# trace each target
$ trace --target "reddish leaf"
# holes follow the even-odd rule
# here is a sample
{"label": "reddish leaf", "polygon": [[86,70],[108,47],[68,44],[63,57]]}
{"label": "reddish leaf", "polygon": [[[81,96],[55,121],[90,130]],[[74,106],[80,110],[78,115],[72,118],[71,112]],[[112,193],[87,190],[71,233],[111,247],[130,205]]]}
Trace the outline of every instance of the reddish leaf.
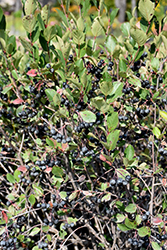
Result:
{"label": "reddish leaf", "polygon": [[2,151],[1,154],[6,155],[9,153],[5,151]]}
{"label": "reddish leaf", "polygon": [[102,161],[106,161],[106,158],[101,154],[100,153],[100,158]]}
{"label": "reddish leaf", "polygon": [[154,217],[152,220],[153,224],[155,225],[159,225],[163,220],[162,219],[158,217]]}
{"label": "reddish leaf", "polygon": [[63,152],[67,149],[65,148],[68,148],[68,143],[62,143],[62,150]]}
{"label": "reddish leaf", "polygon": [[58,89],[57,92],[58,93],[61,95],[63,92],[63,90],[62,89]]}
{"label": "reddish leaf", "polygon": [[163,186],[166,186],[167,184],[167,179],[163,178],[162,181]]}
{"label": "reddish leaf", "polygon": [[27,74],[28,75],[32,77],[34,77],[38,74],[37,73],[35,69],[32,69],[28,71]]}
{"label": "reddish leaf", "polygon": [[22,104],[20,103],[24,102],[24,100],[18,98],[16,99],[11,103],[16,104]]}
{"label": "reddish leaf", "polygon": [[101,153],[100,155],[100,159],[105,162],[109,165],[111,166],[112,165],[111,162],[109,162]]}
{"label": "reddish leaf", "polygon": [[16,169],[24,173],[28,170],[27,169],[24,165],[20,166]]}
{"label": "reddish leaf", "polygon": [[4,221],[5,219],[6,225],[8,221],[8,218],[5,212],[3,211],[2,210],[2,214]]}
{"label": "reddish leaf", "polygon": [[46,173],[50,173],[52,170],[52,168],[51,167],[47,167],[45,170]]}

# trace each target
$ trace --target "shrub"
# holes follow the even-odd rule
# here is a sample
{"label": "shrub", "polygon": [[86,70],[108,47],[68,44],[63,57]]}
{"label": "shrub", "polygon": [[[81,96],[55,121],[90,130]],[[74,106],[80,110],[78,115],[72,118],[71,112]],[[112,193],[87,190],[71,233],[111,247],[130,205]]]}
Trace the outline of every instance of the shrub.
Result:
{"label": "shrub", "polygon": [[[129,13],[129,22],[121,24],[122,36],[116,38],[111,32],[112,23],[117,14],[118,8],[110,12],[100,0],[98,16],[87,16],[87,11],[90,7],[89,1],[78,1],[80,12],[78,19],[69,12],[58,11],[62,21],[60,25],[50,26],[48,22],[48,6],[41,7],[37,1],[27,0],[23,7],[24,14],[23,23],[28,38],[18,37],[21,45],[17,46],[16,37],[5,31],[6,23],[2,10],[0,10],[0,131],[1,135],[0,160],[1,171],[0,180],[1,217],[0,244],[1,249],[132,249],[165,249],[167,212],[166,173],[167,154],[166,127],[167,116],[166,81],[166,53],[167,47],[166,18],[159,10],[160,4],[155,9],[155,4],[149,0],[140,0],[139,9],[141,16],[140,21]],[[102,15],[104,7],[106,11],[106,16]]]}

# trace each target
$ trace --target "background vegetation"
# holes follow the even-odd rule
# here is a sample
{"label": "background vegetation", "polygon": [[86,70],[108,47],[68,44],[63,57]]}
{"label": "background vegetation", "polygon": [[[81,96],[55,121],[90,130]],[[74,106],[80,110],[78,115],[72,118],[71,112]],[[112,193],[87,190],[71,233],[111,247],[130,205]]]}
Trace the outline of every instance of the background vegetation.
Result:
{"label": "background vegetation", "polygon": [[166,164],[167,148],[166,131],[167,115],[166,78],[167,66],[166,62],[167,40],[167,19],[161,3],[148,0],[140,0],[138,6],[138,19],[134,13],[127,12],[128,21],[120,25],[121,35],[115,36],[112,32],[112,26],[119,9],[111,10],[103,1],[97,2],[97,11],[88,15],[91,4],[89,0],[78,2],[79,11],[75,16],[70,10],[70,1],[66,1],[54,14],[59,17],[59,23],[49,23],[49,10],[47,5],[42,7],[37,1],[28,0],[23,3],[23,15],[22,22],[27,35],[17,38],[6,30],[6,18],[0,8],[0,132],[1,139],[0,152],[0,209],[1,213],[0,224],[0,250],[31,249],[35,250],[44,249],[119,249],[162,250],[166,249],[167,229],[167,177]]}

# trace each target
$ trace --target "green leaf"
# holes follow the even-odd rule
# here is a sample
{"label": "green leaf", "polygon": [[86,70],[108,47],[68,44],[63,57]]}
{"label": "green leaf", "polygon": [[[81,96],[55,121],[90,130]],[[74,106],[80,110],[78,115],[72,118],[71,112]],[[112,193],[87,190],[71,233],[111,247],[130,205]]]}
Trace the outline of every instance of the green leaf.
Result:
{"label": "green leaf", "polygon": [[101,200],[102,202],[105,201],[106,202],[110,200],[111,198],[111,193],[107,193],[109,194],[104,195]]}
{"label": "green leaf", "polygon": [[159,111],[161,117],[166,121],[167,121],[167,112],[165,111]]}
{"label": "green leaf", "polygon": [[11,201],[16,199],[15,198],[12,194],[10,194],[6,196],[7,199]]}
{"label": "green leaf", "polygon": [[126,212],[131,213],[135,213],[137,208],[136,204],[129,204],[125,209]]}
{"label": "green leaf", "polygon": [[34,191],[38,196],[42,196],[43,194],[43,190],[37,183],[33,183],[32,186]]}
{"label": "green leaf", "polygon": [[29,15],[24,16],[22,20],[24,29],[29,33],[32,33],[35,27],[36,21],[36,19],[34,15],[31,14]]}
{"label": "green leaf", "polygon": [[116,217],[116,223],[120,223],[124,221],[125,219],[125,215],[121,214],[117,214]]}
{"label": "green leaf", "polygon": [[165,7],[162,2],[161,0],[156,7],[155,10],[154,14],[159,22],[163,21],[162,20],[165,16]]}
{"label": "green leaf", "polygon": [[124,35],[129,37],[130,35],[130,23],[128,22],[126,22],[121,25],[121,29]]}
{"label": "green leaf", "polygon": [[125,220],[125,225],[130,229],[136,229],[137,225],[136,221],[132,221],[127,218]]}
{"label": "green leaf", "polygon": [[142,30],[139,29],[135,27],[136,28],[131,28],[130,30],[130,34],[135,41],[136,41],[139,46],[143,46],[146,42],[147,41],[147,37],[146,33]]}
{"label": "green leaf", "polygon": [[112,10],[110,14],[110,23],[111,25],[114,21],[115,17],[116,17],[119,10],[119,8],[116,8],[112,9]]}
{"label": "green leaf", "polygon": [[125,41],[124,44],[127,51],[131,54],[133,53],[133,47],[130,43],[129,41]]}
{"label": "green leaf", "polygon": [[32,14],[33,15],[35,11],[37,6],[36,5],[36,1],[32,0],[26,0],[25,4],[25,8],[24,8],[26,16],[27,15],[28,15]]}
{"label": "green leaf", "polygon": [[59,15],[63,21],[66,27],[68,27],[68,24],[67,19],[63,12],[58,9],[57,10],[57,11]]}
{"label": "green leaf", "polygon": [[118,141],[119,137],[120,130],[116,130],[112,132],[110,132],[110,133],[107,137],[107,143],[109,147],[109,150],[114,150]]}
{"label": "green leaf", "polygon": [[140,215],[136,215],[136,219],[135,220],[137,224],[137,225],[141,225],[140,224],[142,220]]}
{"label": "green leaf", "polygon": [[113,53],[114,49],[115,49],[116,43],[117,42],[115,37],[111,35],[107,38],[107,41],[105,45],[110,53]]}
{"label": "green leaf", "polygon": [[42,250],[37,247],[39,246],[34,246],[32,250]]}
{"label": "green leaf", "polygon": [[73,40],[77,45],[80,45],[84,43],[85,41],[85,36],[83,32],[79,30],[73,30],[72,34]]}
{"label": "green leaf", "polygon": [[41,12],[41,16],[43,21],[46,26],[48,25],[48,15],[49,9],[49,5],[46,5],[42,8]]}
{"label": "green leaf", "polygon": [[45,92],[50,102],[53,102],[53,97],[58,93],[53,89],[46,89]]}
{"label": "green leaf", "polygon": [[129,172],[122,168],[118,169],[120,168],[116,169],[117,174],[118,178],[126,179],[125,178],[128,174],[129,176]]}
{"label": "green leaf", "polygon": [[24,38],[23,37],[19,37],[19,39],[21,43],[25,49],[26,50],[30,51],[31,53],[32,49],[31,43]]}
{"label": "green leaf", "polygon": [[5,87],[1,93],[4,94],[6,94],[11,88],[12,90],[12,86],[9,86]]}
{"label": "green leaf", "polygon": [[6,19],[3,13],[3,11],[1,7],[0,8],[0,29],[5,30],[6,28]]}
{"label": "green leaf", "polygon": [[61,198],[61,199],[65,199],[67,197],[67,193],[63,191],[62,190],[59,194]]}
{"label": "green leaf", "polygon": [[56,36],[57,31],[55,26],[47,26],[47,27],[44,31],[44,36],[45,40],[49,42],[51,40]]}
{"label": "green leaf", "polygon": [[105,191],[108,187],[108,184],[106,183],[101,183],[101,188],[100,189],[101,191]]}
{"label": "green leaf", "polygon": [[82,17],[80,16],[77,21],[77,26],[79,31],[83,32],[84,28],[84,22]]}
{"label": "green leaf", "polygon": [[154,14],[154,10],[155,4],[149,0],[140,0],[139,5],[139,10],[142,16],[149,22],[152,18]]}
{"label": "green leaf", "polygon": [[64,173],[63,171],[64,170],[57,166],[54,166],[52,169],[53,176],[54,175],[57,177],[62,177]]}
{"label": "green leaf", "polygon": [[113,87],[112,85],[112,81],[102,81],[101,85],[100,83],[100,88],[102,92],[105,96],[109,95],[112,91]]}
{"label": "green leaf", "polygon": [[35,204],[36,200],[34,195],[32,193],[28,199],[32,206]]}
{"label": "green leaf", "polygon": [[75,225],[78,220],[77,218],[67,217],[67,222],[68,224],[75,223]]}
{"label": "green leaf", "polygon": [[159,128],[158,127],[154,127],[153,130],[153,134],[159,139],[161,136],[161,132]]}
{"label": "green leaf", "polygon": [[91,122],[95,122],[96,120],[96,115],[92,112],[88,110],[89,111],[83,111],[79,112],[83,120],[84,121],[90,123]]}
{"label": "green leaf", "polygon": [[105,32],[103,26],[101,25],[101,21],[99,17],[96,17],[94,20],[93,24],[92,25],[91,29],[93,36],[97,37],[100,36],[104,36],[105,34]]}
{"label": "green leaf", "polygon": [[78,195],[78,191],[75,191],[71,193],[68,199],[70,201],[74,200],[77,196]]}
{"label": "green leaf", "polygon": [[141,83],[139,79],[135,78],[134,80],[134,78],[130,78],[128,81],[128,83],[133,85],[137,87],[141,87]]}
{"label": "green leaf", "polygon": [[128,231],[129,230],[131,229],[129,228],[124,224],[119,224],[117,225],[120,230],[124,232]]}
{"label": "green leaf", "polygon": [[15,179],[13,175],[9,173],[7,173],[6,177],[9,182],[11,183],[15,183]]}
{"label": "green leaf", "polygon": [[127,145],[129,146],[125,149],[125,153],[126,157],[129,161],[133,159],[134,153],[134,149],[132,145]]}
{"label": "green leaf", "polygon": [[20,178],[17,176],[20,175],[21,172],[20,171],[16,169],[14,172],[14,177],[17,182],[19,182]]}
{"label": "green leaf", "polygon": [[37,18],[39,26],[39,29],[40,31],[45,29],[44,21],[42,19],[41,15],[39,14],[38,13]]}
{"label": "green leaf", "polygon": [[141,237],[145,237],[146,235],[150,236],[151,234],[151,229],[148,227],[142,227],[138,229],[137,228],[139,236]]}
{"label": "green leaf", "polygon": [[39,39],[40,45],[41,45],[43,50],[46,51],[48,50],[48,44],[44,37],[42,33],[41,33],[39,37]]}
{"label": "green leaf", "polygon": [[114,49],[113,54],[113,58],[118,59],[122,51],[122,50],[121,46],[117,44]]}
{"label": "green leaf", "polygon": [[110,132],[116,128],[118,124],[119,120],[118,117],[118,113],[117,112],[113,112],[112,114],[107,116],[107,124],[109,132]]}
{"label": "green leaf", "polygon": [[46,139],[46,143],[50,146],[54,148],[55,147],[54,143],[51,139],[47,138]]}
{"label": "green leaf", "polygon": [[151,65],[154,71],[158,71],[158,70],[160,66],[159,58],[155,57],[151,60]]}
{"label": "green leaf", "polygon": [[33,236],[37,234],[38,234],[38,233],[41,229],[37,227],[36,227],[32,229],[29,235],[29,236]]}
{"label": "green leaf", "polygon": [[126,61],[123,59],[122,58],[119,62],[119,70],[122,72],[126,72],[127,68]]}
{"label": "green leaf", "polygon": [[112,103],[117,97],[122,96],[123,83],[118,81],[114,82],[113,83],[113,89],[107,100],[107,103]]}
{"label": "green leaf", "polygon": [[151,242],[152,248],[155,250],[162,250],[162,249],[157,242]]}

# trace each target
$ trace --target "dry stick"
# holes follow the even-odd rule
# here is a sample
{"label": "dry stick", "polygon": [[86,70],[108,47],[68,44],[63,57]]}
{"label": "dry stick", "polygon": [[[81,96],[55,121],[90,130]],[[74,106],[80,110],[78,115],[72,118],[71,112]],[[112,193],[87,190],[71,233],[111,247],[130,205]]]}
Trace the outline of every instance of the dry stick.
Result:
{"label": "dry stick", "polygon": [[73,236],[80,244],[81,245],[84,247],[84,246],[81,239],[80,238],[77,234],[73,233],[73,230],[70,228],[68,228],[68,232],[69,230],[70,234],[73,234]]}
{"label": "dry stick", "polygon": [[69,153],[65,154],[63,154],[64,160],[65,158],[65,163],[66,167],[68,170],[68,174],[71,180],[73,186],[76,191],[78,190],[76,185],[74,179],[72,171],[68,157],[69,155]]}
{"label": "dry stick", "polygon": [[64,248],[63,247],[70,237],[78,230],[87,226],[88,225],[84,225],[82,226],[78,228],[77,228],[73,231],[72,232],[66,239],[63,243],[61,247],[60,246],[60,250]]}
{"label": "dry stick", "polygon": [[[140,178],[147,188],[149,193],[150,193],[151,196],[151,192],[147,184],[140,175],[141,174],[138,174],[135,170],[136,169],[132,169],[135,171],[133,172],[136,172],[137,176]],[[151,179],[151,176],[150,177]]]}
{"label": "dry stick", "polygon": [[9,144],[11,148],[15,151],[19,151],[18,150],[17,146],[14,146],[12,145],[10,140],[1,126],[0,124],[0,132],[2,133],[6,140]]}
{"label": "dry stick", "polygon": [[18,158],[21,164],[22,166],[23,164],[23,162],[21,158],[21,153],[24,141],[25,134],[23,133],[22,139],[20,147],[18,154]]}
{"label": "dry stick", "polygon": [[115,225],[114,227],[113,223],[111,223],[112,232],[113,236],[113,244],[111,250],[114,250],[116,243],[117,238],[115,230]]}
{"label": "dry stick", "polygon": [[[96,227],[100,233],[100,236],[104,245],[107,246],[108,245],[104,236],[103,237],[104,233],[104,232],[100,222],[98,218],[94,215],[94,218],[96,223]],[[105,249],[110,249],[108,247]]]}
{"label": "dry stick", "polygon": [[1,167],[3,168],[6,173],[8,173],[8,171],[2,163],[1,161],[0,163]]}

